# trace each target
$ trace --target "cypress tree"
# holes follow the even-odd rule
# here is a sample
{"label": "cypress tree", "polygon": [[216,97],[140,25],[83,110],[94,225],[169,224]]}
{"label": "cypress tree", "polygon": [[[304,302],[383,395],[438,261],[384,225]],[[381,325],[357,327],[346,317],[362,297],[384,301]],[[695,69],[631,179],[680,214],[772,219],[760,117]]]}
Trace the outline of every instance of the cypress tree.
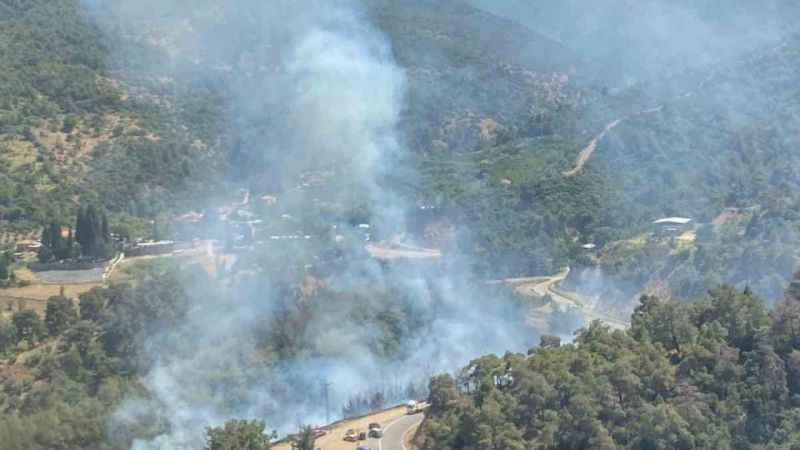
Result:
{"label": "cypress tree", "polygon": [[0,281],[4,281],[8,279],[10,274],[9,273],[9,263],[7,255],[3,253],[0,253]]}
{"label": "cypress tree", "polygon": [[78,210],[75,228],[75,239],[81,247],[81,251],[84,255],[87,253],[89,243],[87,235],[86,211],[82,204]]}
{"label": "cypress tree", "polygon": [[43,228],[40,241],[43,247],[45,246],[49,247],[51,245],[50,232],[50,228],[46,226],[46,227]]}
{"label": "cypress tree", "polygon": [[73,257],[74,241],[74,233],[72,228],[70,228],[68,234],[67,240],[66,243],[65,258],[69,258]]}
{"label": "cypress tree", "polygon": [[61,226],[54,222],[51,222],[49,229],[50,237],[50,248],[52,255],[54,255],[56,259],[65,259],[64,252],[64,245],[61,234]]}
{"label": "cypress tree", "polygon": [[97,252],[97,238],[100,231],[100,225],[98,220],[96,211],[93,205],[89,205],[84,211],[82,223],[81,240],[82,253],[86,256],[95,257]]}
{"label": "cypress tree", "polygon": [[82,206],[79,210],[75,230],[75,239],[80,246],[82,255],[94,258],[104,258],[108,256],[110,249],[111,239],[108,218],[104,210],[98,210],[94,205],[90,204],[87,206]]}
{"label": "cypress tree", "polygon": [[103,211],[101,221],[101,234],[103,242],[106,244],[110,243],[111,239],[107,215]]}
{"label": "cypress tree", "polygon": [[52,235],[52,226],[45,226],[42,231],[41,240],[40,238],[41,246],[38,252],[38,258],[40,262],[45,263],[50,262],[54,255],[52,249],[53,244]]}

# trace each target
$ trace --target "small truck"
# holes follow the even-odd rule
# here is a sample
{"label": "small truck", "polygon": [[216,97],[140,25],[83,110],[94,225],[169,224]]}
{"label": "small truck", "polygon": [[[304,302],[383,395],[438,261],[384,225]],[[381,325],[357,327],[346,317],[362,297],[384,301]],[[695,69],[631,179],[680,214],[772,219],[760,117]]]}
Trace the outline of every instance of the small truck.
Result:
{"label": "small truck", "polygon": [[420,402],[414,401],[412,400],[407,403],[406,408],[407,414],[411,415],[419,413],[423,411],[424,404]]}

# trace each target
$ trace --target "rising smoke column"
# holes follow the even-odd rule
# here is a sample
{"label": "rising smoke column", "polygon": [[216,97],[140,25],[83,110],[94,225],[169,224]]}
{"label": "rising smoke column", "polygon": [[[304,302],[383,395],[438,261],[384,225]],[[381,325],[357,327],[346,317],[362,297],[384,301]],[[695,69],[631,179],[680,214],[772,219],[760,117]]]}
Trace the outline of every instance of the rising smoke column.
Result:
{"label": "rising smoke column", "polygon": [[[388,42],[347,2],[316,1],[299,3],[286,1],[268,2],[247,1],[202,5],[182,11],[178,1],[138,5],[122,4],[110,12],[144,24],[152,17],[179,12],[175,21],[156,22],[157,42],[173,57],[196,62],[198,67],[175,60],[175,78],[206,76],[198,68],[242,73],[232,84],[237,112],[252,122],[264,115],[271,129],[260,143],[267,159],[278,161],[276,172],[289,181],[305,170],[333,165],[346,166],[346,174],[355,182],[349,185],[365,193],[377,208],[372,212],[377,223],[401,223],[403,207],[393,193],[379,186],[388,169],[387,156],[401,151],[395,131],[404,96],[405,82],[404,72],[393,63]],[[130,437],[141,424],[160,424],[168,433],[134,441],[133,449],[195,449],[204,446],[204,428],[234,417],[268,419],[268,426],[285,430],[319,419],[320,410],[309,393],[318,391],[320,377],[336,379],[338,391],[362,389],[381,368],[367,349],[359,347],[360,337],[345,329],[328,327],[323,343],[349,349],[348,360],[329,358],[282,362],[277,367],[246,360],[258,352],[249,332],[263,324],[257,322],[273,309],[271,295],[254,302],[237,301],[237,297],[258,296],[252,292],[203,293],[190,291],[194,304],[183,326],[146,338],[146,349],[155,361],[143,380],[151,399],[131,399],[118,410],[111,428]],[[256,34],[235,34],[239,26]]]}
{"label": "rising smoke column", "polygon": [[[284,433],[304,423],[321,423],[324,419],[319,393],[322,381],[333,382],[330,401],[336,410],[350,395],[381,387],[389,380],[400,385],[443,370],[454,370],[479,354],[526,349],[534,335],[509,324],[523,322],[498,300],[481,296],[466,282],[470,274],[459,275],[467,264],[433,270],[414,268],[382,268],[370,261],[359,261],[329,281],[331,290],[345,292],[368,283],[370,292],[361,296],[363,303],[376,302],[370,291],[403,292],[397,305],[426,320],[425,327],[411,331],[399,359],[387,361],[364,343],[386,332],[374,326],[342,319],[337,307],[311,318],[304,337],[316,347],[316,354],[275,362],[253,360],[260,348],[252,333],[269,325],[262,320],[277,309],[279,300],[272,293],[275,280],[260,280],[254,287],[242,286],[227,292],[208,292],[188,287],[193,305],[182,326],[146,338],[146,349],[153,366],[143,378],[148,398],[129,400],[117,411],[111,431],[128,439],[135,436],[135,450],[202,448],[204,428],[232,418],[259,418]],[[229,76],[228,87],[233,96],[235,124],[264,122],[262,129],[240,126],[248,152],[262,155],[272,169],[267,176],[278,176],[283,185],[291,184],[302,172],[335,166],[350,182],[329,195],[343,203],[355,193],[368,198],[372,223],[378,228],[402,230],[409,205],[383,181],[396,173],[404,149],[396,130],[405,100],[406,76],[394,62],[388,40],[348,1],[271,1],[199,2],[188,8],[178,1],[139,5],[125,4],[112,13],[155,31],[152,39],[174,60],[170,68],[177,84],[183,77],[210,78]],[[144,439],[137,430],[155,427],[169,431]],[[313,200],[301,195],[294,206]],[[175,20],[157,21],[164,15]]]}

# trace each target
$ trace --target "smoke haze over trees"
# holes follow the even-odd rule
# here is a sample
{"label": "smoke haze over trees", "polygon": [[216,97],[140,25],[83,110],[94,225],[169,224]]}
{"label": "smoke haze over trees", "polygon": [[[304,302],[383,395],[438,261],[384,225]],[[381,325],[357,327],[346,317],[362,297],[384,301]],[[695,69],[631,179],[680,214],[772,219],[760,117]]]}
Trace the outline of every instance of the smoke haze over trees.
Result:
{"label": "smoke haze over trees", "polygon": [[[167,256],[138,258],[117,272],[120,278],[78,296],[58,295],[36,306],[12,301],[0,318],[0,447],[162,450],[264,446],[274,429],[282,435],[333,417],[358,414],[429,395],[432,407],[418,440],[425,450],[561,448],[789,448],[796,442],[796,281],[790,282],[800,260],[799,39],[796,2],[700,1],[337,0],[331,1],[0,0],[0,285],[23,290],[32,260],[16,247],[22,236],[40,236],[40,262],[110,258],[118,241],[175,240],[181,250]],[[665,216],[693,219],[678,231],[652,224]],[[629,331],[611,331],[589,320],[600,317],[631,325]],[[426,255],[422,258],[383,258],[379,255]]]}

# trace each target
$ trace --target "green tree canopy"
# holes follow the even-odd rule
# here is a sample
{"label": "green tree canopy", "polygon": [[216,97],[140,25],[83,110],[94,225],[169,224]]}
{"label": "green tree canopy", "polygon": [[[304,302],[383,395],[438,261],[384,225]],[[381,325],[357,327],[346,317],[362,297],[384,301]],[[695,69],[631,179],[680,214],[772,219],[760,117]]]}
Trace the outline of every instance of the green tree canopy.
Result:
{"label": "green tree canopy", "polygon": [[264,422],[255,420],[230,420],[220,427],[211,427],[206,430],[207,441],[205,450],[269,450],[271,446],[270,443],[270,435],[265,434],[265,426]]}

